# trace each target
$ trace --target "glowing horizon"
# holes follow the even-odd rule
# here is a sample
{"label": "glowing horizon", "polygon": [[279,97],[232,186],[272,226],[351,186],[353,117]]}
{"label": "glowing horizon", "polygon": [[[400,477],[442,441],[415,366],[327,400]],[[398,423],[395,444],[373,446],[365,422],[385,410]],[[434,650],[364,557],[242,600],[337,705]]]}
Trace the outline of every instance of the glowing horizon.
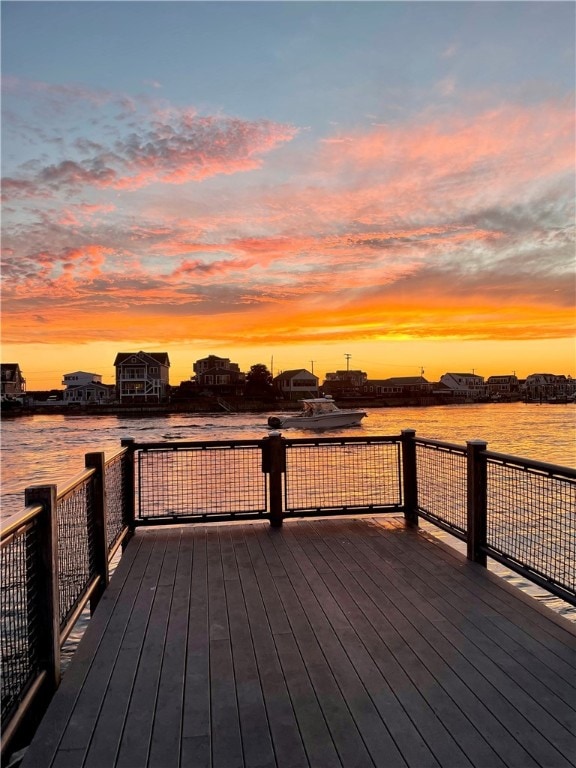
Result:
{"label": "glowing horizon", "polygon": [[[373,378],[416,374],[423,366],[430,381],[449,370],[476,370],[484,375],[546,371],[576,376],[574,289],[574,209],[575,157],[573,5],[546,2],[477,4],[317,3],[226,4],[226,21],[219,3],[72,3],[73,15],[60,4],[7,2],[3,14],[3,240],[2,361],[20,363],[30,390],[59,387],[64,373],[87,369],[113,381],[113,360],[119,351],[165,351],[171,356],[171,384],[190,378],[194,361],[211,353],[230,358],[245,368],[275,358],[277,370],[314,366],[316,375],[345,367],[344,352]],[[96,58],[88,33],[108,30],[112,24],[119,32]],[[394,38],[408,28],[413,35],[407,52]],[[157,43],[157,50],[141,50],[146,30]],[[238,58],[237,28],[244,29],[243,59]],[[384,51],[378,31],[386,30],[389,42]],[[75,65],[70,79],[67,59],[73,52]]]}

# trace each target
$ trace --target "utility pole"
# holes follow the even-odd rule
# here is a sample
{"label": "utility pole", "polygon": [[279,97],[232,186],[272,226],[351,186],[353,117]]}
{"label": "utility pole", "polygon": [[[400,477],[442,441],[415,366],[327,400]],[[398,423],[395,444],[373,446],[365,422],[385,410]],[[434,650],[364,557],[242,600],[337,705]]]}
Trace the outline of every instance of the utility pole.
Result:
{"label": "utility pole", "polygon": [[346,353],[344,356],[345,356],[347,363],[347,373],[349,370],[349,361],[351,357],[351,354]]}
{"label": "utility pole", "polygon": [[311,366],[311,372],[313,376],[314,374],[314,360],[310,360]]}

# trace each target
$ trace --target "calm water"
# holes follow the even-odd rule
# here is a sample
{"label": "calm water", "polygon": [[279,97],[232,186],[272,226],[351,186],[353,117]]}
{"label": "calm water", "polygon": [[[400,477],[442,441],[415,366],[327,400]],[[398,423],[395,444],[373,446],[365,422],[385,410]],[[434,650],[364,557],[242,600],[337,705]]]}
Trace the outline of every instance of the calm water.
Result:
{"label": "calm water", "polygon": [[[109,453],[119,448],[121,438],[134,437],[138,442],[161,440],[200,440],[260,438],[268,434],[266,414],[176,414],[151,418],[129,418],[113,416],[88,417],[73,415],[41,415],[2,420],[1,491],[3,517],[23,509],[24,488],[28,485],[53,483],[62,484],[82,470],[85,452],[102,450]],[[515,403],[406,408],[371,409],[360,427],[322,433],[354,435],[396,435],[404,428],[414,428],[419,436],[463,444],[470,439],[486,439],[489,449],[570,466],[576,466],[576,405],[547,405]],[[286,436],[298,437],[311,433],[291,429],[285,431]]]}

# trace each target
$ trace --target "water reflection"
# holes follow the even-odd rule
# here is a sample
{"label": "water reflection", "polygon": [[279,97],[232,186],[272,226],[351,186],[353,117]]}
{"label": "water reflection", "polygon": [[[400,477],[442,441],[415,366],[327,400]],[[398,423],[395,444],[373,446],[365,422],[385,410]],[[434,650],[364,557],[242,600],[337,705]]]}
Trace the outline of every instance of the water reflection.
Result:
{"label": "water reflection", "polygon": [[[66,482],[83,468],[83,453],[102,450],[111,452],[119,447],[121,438],[132,436],[138,441],[241,439],[259,438],[268,434],[267,414],[226,414],[176,414],[152,418],[142,417],[42,415],[4,419],[2,423],[2,510],[4,515],[22,510],[23,504],[23,490],[27,485]],[[407,408],[370,409],[361,426],[333,431],[322,435],[394,435],[407,428],[415,428],[418,436],[462,444],[471,439],[486,439],[489,449],[570,466],[576,465],[576,405],[547,405],[514,403]],[[310,432],[290,429],[284,433],[289,437],[309,436]]]}

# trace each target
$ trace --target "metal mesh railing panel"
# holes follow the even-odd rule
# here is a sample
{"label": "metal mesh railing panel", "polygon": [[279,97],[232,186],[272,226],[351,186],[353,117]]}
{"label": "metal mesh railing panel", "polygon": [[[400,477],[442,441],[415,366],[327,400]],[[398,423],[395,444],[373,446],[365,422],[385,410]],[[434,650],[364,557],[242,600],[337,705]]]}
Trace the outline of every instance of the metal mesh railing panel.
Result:
{"label": "metal mesh railing panel", "polygon": [[58,546],[60,626],[61,630],[87,590],[91,580],[97,573],[93,554],[90,544],[94,539],[94,523],[93,480],[89,477],[63,498],[58,500]]}
{"label": "metal mesh railing panel", "polygon": [[426,444],[416,443],[416,455],[418,486],[418,507],[421,514],[441,523],[458,533],[465,534],[467,529],[467,466],[466,449],[449,448]]}
{"label": "metal mesh railing panel", "polygon": [[487,459],[487,525],[486,540],[488,547],[548,580],[576,593],[576,480],[515,465],[507,465]]}
{"label": "metal mesh railing panel", "polygon": [[37,521],[34,520],[7,540],[1,551],[1,564],[0,643],[2,678],[1,713],[2,727],[8,722],[29,684],[36,678],[40,671],[37,651],[42,631],[37,595],[38,575],[39,542]]}
{"label": "metal mesh railing panel", "polygon": [[260,446],[229,446],[197,449],[156,449],[138,452],[138,479],[139,517],[143,519],[186,516],[265,514],[267,509],[266,478],[262,471]]}
{"label": "metal mesh railing panel", "polygon": [[130,458],[127,451],[105,464],[106,507],[105,511],[106,519],[106,529],[107,549],[109,553],[122,533],[124,526],[125,513],[124,506],[126,497],[127,469],[126,465]]}
{"label": "metal mesh railing panel", "polygon": [[325,511],[340,509],[395,507],[402,505],[400,461],[400,444],[391,442],[370,444],[356,443],[344,443],[311,445],[287,444],[285,486],[285,503],[287,512],[302,511]]}

